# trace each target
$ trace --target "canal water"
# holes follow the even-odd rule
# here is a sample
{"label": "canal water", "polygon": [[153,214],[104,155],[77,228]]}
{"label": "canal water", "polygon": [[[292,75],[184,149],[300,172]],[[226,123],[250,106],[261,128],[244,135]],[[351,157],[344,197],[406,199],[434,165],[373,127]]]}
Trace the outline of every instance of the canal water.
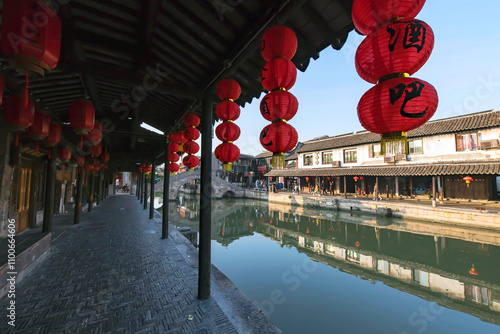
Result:
{"label": "canal water", "polygon": [[[278,205],[261,201],[228,199],[213,201],[212,228],[212,262],[285,333],[500,333],[500,232],[480,231],[399,219],[380,218],[352,213]],[[179,197],[179,201],[169,203],[170,221],[177,225],[198,228],[198,198]]]}

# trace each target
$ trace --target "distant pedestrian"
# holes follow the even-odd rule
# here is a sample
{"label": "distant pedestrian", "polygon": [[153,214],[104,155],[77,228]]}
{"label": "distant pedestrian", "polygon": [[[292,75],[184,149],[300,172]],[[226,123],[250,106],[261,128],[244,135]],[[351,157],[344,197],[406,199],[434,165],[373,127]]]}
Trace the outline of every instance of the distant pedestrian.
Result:
{"label": "distant pedestrian", "polygon": [[326,182],[323,182],[322,185],[322,193],[323,195],[327,195],[326,191],[327,187]]}
{"label": "distant pedestrian", "polygon": [[117,177],[116,182],[116,192],[120,191],[119,190],[119,180]]}
{"label": "distant pedestrian", "polygon": [[299,192],[299,188],[298,184],[295,185],[294,194],[298,194]]}

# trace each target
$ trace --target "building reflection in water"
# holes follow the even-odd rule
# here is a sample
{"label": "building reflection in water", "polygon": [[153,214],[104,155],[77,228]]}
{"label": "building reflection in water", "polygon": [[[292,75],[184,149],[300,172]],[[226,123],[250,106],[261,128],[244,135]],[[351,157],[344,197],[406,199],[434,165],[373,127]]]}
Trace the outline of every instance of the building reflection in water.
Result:
{"label": "building reflection in water", "polygon": [[[366,280],[382,282],[391,287],[437,303],[448,308],[473,315],[491,323],[500,324],[500,232],[471,230],[429,223],[422,223],[399,219],[385,219],[345,212],[328,211],[270,204],[258,201],[238,200],[213,201],[212,238],[225,246],[236,240],[257,232],[277,242],[283,247],[293,247],[306,254],[314,261],[318,261]],[[197,200],[181,198],[181,204],[170,203],[171,218],[181,226],[197,227]]]}

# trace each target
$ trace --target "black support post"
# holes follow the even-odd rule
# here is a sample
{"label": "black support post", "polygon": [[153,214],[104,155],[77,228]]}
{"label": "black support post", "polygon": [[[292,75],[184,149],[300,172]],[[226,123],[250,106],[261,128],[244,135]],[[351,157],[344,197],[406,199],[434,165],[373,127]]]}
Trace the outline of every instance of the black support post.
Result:
{"label": "black support post", "polygon": [[347,198],[347,178],[348,177],[344,176],[344,198]]}
{"label": "black support post", "polygon": [[94,194],[94,172],[90,172],[90,181],[89,179],[90,185],[89,189],[90,195],[89,193],[88,208],[88,212],[91,212],[92,210]]}
{"label": "black support post", "polygon": [[164,159],[165,165],[164,169],[163,192],[163,199],[162,222],[162,239],[167,239],[168,237],[169,205],[169,172],[167,168],[169,163],[168,156],[168,150],[167,148],[168,142],[166,142],[165,147],[165,154]]}
{"label": "black support post", "polygon": [[83,186],[84,170],[83,166],[78,166],[77,168],[78,176],[77,174],[76,194],[75,203],[74,220],[74,224],[78,224],[80,223],[80,219],[82,207],[82,194]]}
{"label": "black support post", "polygon": [[53,148],[49,148],[52,158],[48,159],[46,175],[45,200],[44,205],[44,210],[43,225],[42,232],[51,232],[52,230],[54,209],[55,193],[56,169],[56,150]]}
{"label": "black support post", "polygon": [[143,195],[144,193],[143,209],[145,210],[147,209],[148,199],[148,184],[147,179],[148,181],[148,176],[145,172],[144,181],[144,188]]}
{"label": "black support post", "polygon": [[100,169],[97,175],[97,197],[96,204],[99,205],[102,201],[102,173]]}
{"label": "black support post", "polygon": [[154,217],[154,202],[155,182],[155,174],[156,164],[154,160],[153,160],[152,164],[151,179],[150,199],[150,206],[149,219],[153,219]]}
{"label": "black support post", "polygon": [[143,170],[140,175],[140,187],[139,191],[140,195],[140,203],[143,203],[143,199],[144,195],[143,190],[144,182],[144,178],[145,174]]}
{"label": "black support post", "polygon": [[432,201],[432,206],[435,207],[437,206],[436,191],[437,184],[436,183],[436,176],[432,176],[432,186],[433,190]]}
{"label": "black support post", "polygon": [[198,299],[205,300],[210,297],[211,253],[211,166],[212,144],[212,102],[207,92],[203,100],[202,109],[201,136],[202,134],[201,147],[201,177],[200,198],[199,247],[199,265],[198,288]]}

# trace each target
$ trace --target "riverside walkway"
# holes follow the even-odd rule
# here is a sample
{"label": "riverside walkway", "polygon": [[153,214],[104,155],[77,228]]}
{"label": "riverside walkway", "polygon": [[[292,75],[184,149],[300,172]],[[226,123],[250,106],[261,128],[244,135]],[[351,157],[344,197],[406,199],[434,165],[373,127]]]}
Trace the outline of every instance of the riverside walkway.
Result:
{"label": "riverside walkway", "polygon": [[[212,297],[204,301],[197,300],[197,251],[170,225],[170,239],[161,240],[161,222],[157,219],[147,219],[148,210],[144,210],[133,195],[112,195],[90,213],[82,212],[82,222],[78,225],[71,225],[72,215],[68,214],[57,216],[50,254],[35,267],[16,287],[16,317],[15,328],[7,324],[6,310],[10,300],[5,297],[0,300],[1,315],[0,333],[225,333],[280,333],[278,329],[243,296],[226,277],[213,267],[212,283],[213,287]],[[240,301],[236,309],[234,300]]]}

